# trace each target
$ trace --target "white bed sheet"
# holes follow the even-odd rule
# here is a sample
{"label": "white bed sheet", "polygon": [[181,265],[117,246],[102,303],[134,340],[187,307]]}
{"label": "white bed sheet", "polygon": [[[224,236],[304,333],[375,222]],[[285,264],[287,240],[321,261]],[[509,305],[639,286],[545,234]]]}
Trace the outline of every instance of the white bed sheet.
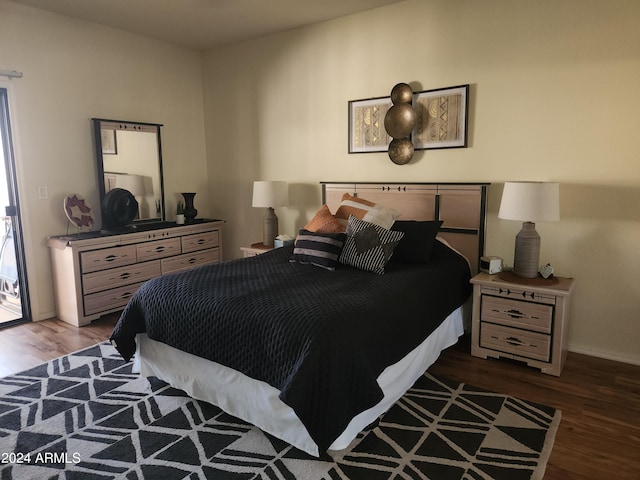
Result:
{"label": "white bed sheet", "polygon": [[[137,349],[134,361],[134,371],[139,372],[144,376],[155,376],[184,391],[192,397],[218,406],[227,413],[244,420],[314,456],[319,456],[318,447],[292,409],[279,399],[279,390],[264,382],[253,379],[237,371],[197,356],[179,350],[148,338],[147,334],[141,334],[136,337]],[[341,450],[349,446],[359,432],[373,422],[393,405],[437,359],[442,351],[454,344],[463,333],[463,306],[454,311],[425,341],[400,361],[386,368],[377,380],[385,395],[378,404],[354,417],[345,430],[330,446],[330,450]]]}

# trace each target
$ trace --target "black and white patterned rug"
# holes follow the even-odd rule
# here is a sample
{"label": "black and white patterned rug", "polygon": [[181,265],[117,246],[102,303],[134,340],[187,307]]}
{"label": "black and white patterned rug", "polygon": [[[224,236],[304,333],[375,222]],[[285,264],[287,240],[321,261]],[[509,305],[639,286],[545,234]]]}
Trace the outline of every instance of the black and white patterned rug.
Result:
{"label": "black and white patterned rug", "polygon": [[500,395],[425,374],[381,419],[378,425],[360,436],[348,450],[319,459],[313,458],[204,402],[196,401],[156,379],[145,379],[131,373],[131,363],[124,363],[111,344],[105,343],[57,359],[22,373],[0,379],[0,479],[179,479],[380,479],[511,479],[542,479],[561,413],[551,408]]}

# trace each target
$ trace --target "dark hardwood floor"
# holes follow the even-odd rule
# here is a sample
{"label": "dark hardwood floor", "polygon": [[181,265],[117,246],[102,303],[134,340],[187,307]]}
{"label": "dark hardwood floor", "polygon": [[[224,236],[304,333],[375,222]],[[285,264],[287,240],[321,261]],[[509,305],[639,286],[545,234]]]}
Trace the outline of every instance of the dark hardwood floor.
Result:
{"label": "dark hardwood floor", "polygon": [[[601,479],[640,480],[640,367],[577,354],[570,353],[561,377],[548,376],[526,366],[506,361],[486,360],[471,357],[467,338],[445,352],[430,369],[431,373],[444,376],[482,388],[507,394],[558,408],[562,411],[562,418],[545,475],[546,480]],[[24,370],[56,357],[93,345],[108,338],[118,316],[109,316],[96,321],[88,326],[77,328],[57,320],[49,320],[12,327],[0,330],[0,377]]]}

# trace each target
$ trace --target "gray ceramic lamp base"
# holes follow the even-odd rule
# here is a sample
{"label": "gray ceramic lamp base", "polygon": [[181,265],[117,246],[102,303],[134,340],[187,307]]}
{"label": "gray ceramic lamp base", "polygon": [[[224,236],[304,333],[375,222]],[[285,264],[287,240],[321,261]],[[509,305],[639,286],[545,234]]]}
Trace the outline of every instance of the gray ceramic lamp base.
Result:
{"label": "gray ceramic lamp base", "polygon": [[263,221],[263,241],[262,243],[266,246],[273,246],[275,238],[278,234],[278,219],[272,207],[267,207]]}
{"label": "gray ceramic lamp base", "polygon": [[513,273],[521,277],[528,278],[536,278],[538,275],[539,267],[540,235],[535,231],[535,223],[531,222],[524,222],[521,230],[516,237]]}

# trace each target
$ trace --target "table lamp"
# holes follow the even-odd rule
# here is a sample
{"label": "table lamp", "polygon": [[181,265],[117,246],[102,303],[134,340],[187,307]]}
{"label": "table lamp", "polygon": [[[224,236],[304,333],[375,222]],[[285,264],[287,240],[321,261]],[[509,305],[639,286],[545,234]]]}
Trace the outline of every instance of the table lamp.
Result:
{"label": "table lamp", "polygon": [[252,207],[264,207],[266,210],[263,222],[263,244],[266,246],[273,246],[275,237],[278,235],[278,219],[274,211],[274,207],[284,206],[288,205],[289,198],[288,195],[288,184],[284,181],[254,181],[253,186],[253,194]]}
{"label": "table lamp", "polygon": [[522,229],[516,236],[513,273],[524,278],[537,278],[539,268],[540,236],[536,231],[534,222],[541,221],[559,221],[559,184],[550,182],[505,182],[498,217],[502,219],[523,221]]}

